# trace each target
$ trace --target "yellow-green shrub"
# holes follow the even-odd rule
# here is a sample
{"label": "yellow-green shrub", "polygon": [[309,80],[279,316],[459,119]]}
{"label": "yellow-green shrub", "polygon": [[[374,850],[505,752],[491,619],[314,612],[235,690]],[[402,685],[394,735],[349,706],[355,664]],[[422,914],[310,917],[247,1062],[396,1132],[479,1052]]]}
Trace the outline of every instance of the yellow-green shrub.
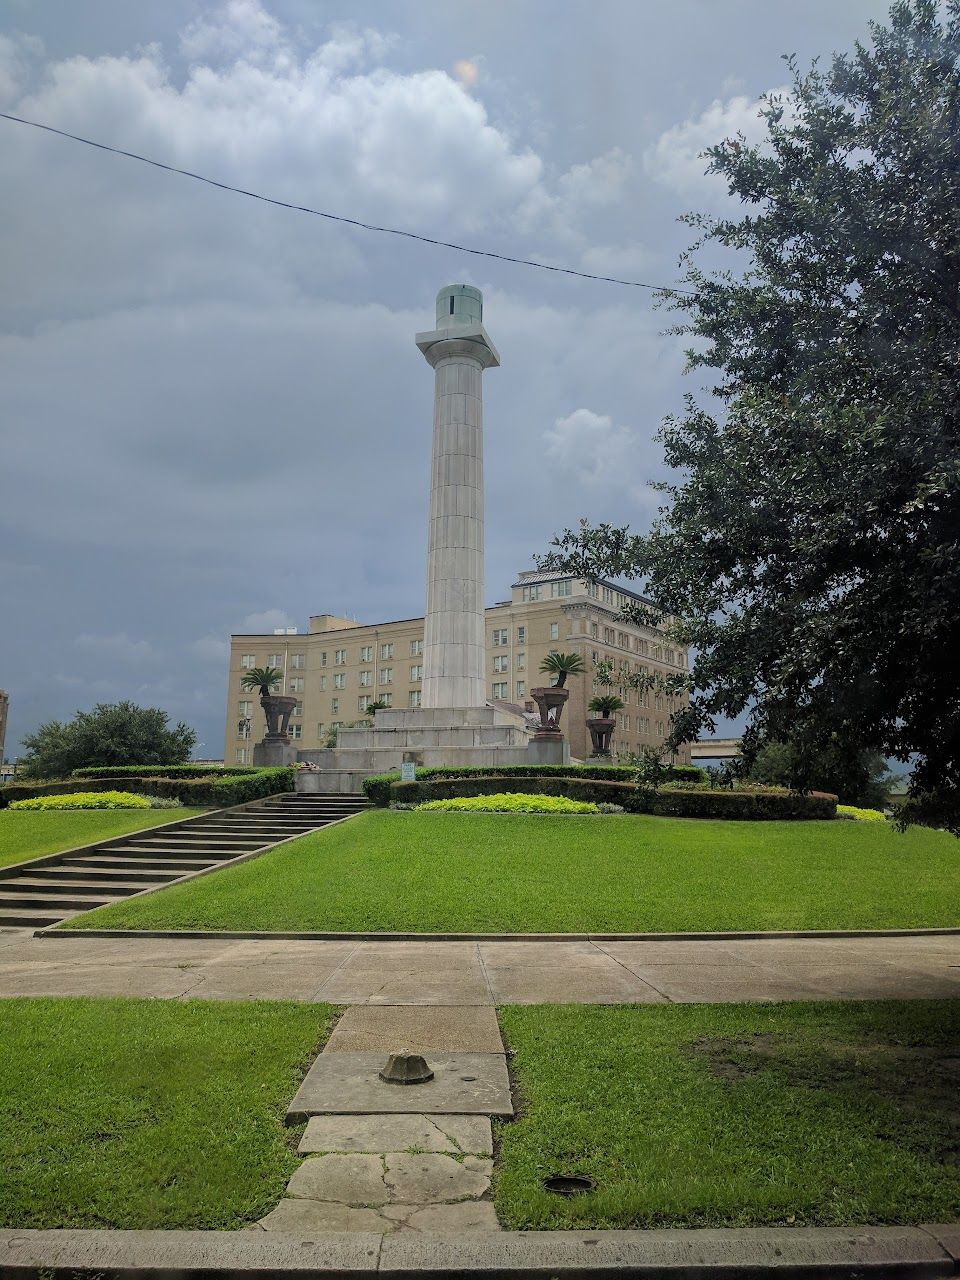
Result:
{"label": "yellow-green shrub", "polygon": [[571,800],[565,797],[535,794],[500,793],[486,796],[459,797],[430,801],[417,805],[417,811],[535,813],[558,814],[600,814],[596,804]]}
{"label": "yellow-green shrub", "polygon": [[105,791],[101,792],[79,792],[49,795],[16,801],[9,805],[9,809],[14,810],[149,809],[152,805],[147,797],[119,791]]}
{"label": "yellow-green shrub", "polygon": [[886,821],[885,815],[881,811],[870,809],[838,804],[836,811],[838,818],[850,819],[860,821]]}

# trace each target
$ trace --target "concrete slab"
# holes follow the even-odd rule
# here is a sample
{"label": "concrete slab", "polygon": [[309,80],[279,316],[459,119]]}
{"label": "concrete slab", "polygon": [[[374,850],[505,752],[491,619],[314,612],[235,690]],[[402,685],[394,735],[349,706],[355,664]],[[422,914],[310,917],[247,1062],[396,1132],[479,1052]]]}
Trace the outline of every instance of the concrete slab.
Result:
{"label": "concrete slab", "polygon": [[[332,1154],[307,1158],[293,1174],[287,1188],[287,1197],[326,1201],[355,1206],[374,1206],[398,1199],[385,1184],[383,1157],[373,1154]],[[438,1158],[451,1159],[447,1156]]]}
{"label": "concrete slab", "polygon": [[464,1152],[485,1155],[493,1154],[491,1122],[486,1117],[458,1115],[378,1114],[377,1115],[317,1116],[310,1119],[298,1147],[300,1154],[326,1152],[352,1152],[381,1154],[414,1150],[455,1154]]}
{"label": "concrete slab", "polygon": [[[492,1174],[492,1159],[469,1156],[470,1164],[461,1162],[446,1154],[402,1154],[387,1155],[384,1179],[391,1201],[398,1203],[427,1205],[471,1199],[479,1199],[489,1191]],[[321,1157],[329,1160],[349,1157]]]}
{"label": "concrete slab", "polygon": [[402,1219],[405,1230],[429,1233],[449,1233],[456,1236],[463,1234],[472,1235],[499,1231],[500,1227],[492,1202],[483,1200],[424,1206],[387,1206],[384,1210],[384,1215],[391,1215],[395,1210],[406,1209],[412,1210]]}
{"label": "concrete slab", "polygon": [[345,1010],[323,1052],[364,1051],[394,1052],[404,1050],[417,1053],[448,1052],[503,1053],[504,1049],[495,1012],[492,1008],[452,1006],[421,1006],[405,1004],[385,1006],[353,1006]]}
{"label": "concrete slab", "polygon": [[353,1207],[334,1202],[324,1202],[307,1199],[283,1199],[274,1210],[261,1219],[258,1225],[266,1232],[286,1234],[288,1239],[316,1233],[352,1233],[367,1232],[381,1234],[396,1228],[373,1208]]}
{"label": "concrete slab", "polygon": [[287,1123],[300,1124],[313,1115],[332,1114],[367,1114],[388,1113],[513,1115],[505,1057],[490,1054],[430,1055],[428,1063],[435,1073],[434,1080],[408,1087],[386,1084],[377,1075],[386,1060],[384,1054],[376,1052],[344,1052],[320,1055],[308,1072],[287,1112]]}

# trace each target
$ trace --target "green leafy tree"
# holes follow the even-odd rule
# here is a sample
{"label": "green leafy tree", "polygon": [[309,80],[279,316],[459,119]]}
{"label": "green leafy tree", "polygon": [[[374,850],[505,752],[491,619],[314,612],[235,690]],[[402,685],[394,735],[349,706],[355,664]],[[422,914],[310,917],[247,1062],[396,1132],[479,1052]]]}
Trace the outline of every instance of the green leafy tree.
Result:
{"label": "green leafy tree", "polygon": [[554,687],[560,688],[565,687],[566,681],[569,676],[583,674],[586,669],[583,659],[579,654],[573,653],[568,654],[555,651],[551,651],[541,662],[539,668],[540,672],[551,675],[556,676]]}
{"label": "green leafy tree", "polygon": [[[835,750],[820,757],[813,775],[807,770],[801,781],[805,788],[836,793],[841,803],[882,810],[888,805],[892,788],[899,779],[889,771],[883,757],[876,752]],[[760,748],[750,767],[749,776],[753,781],[796,788],[800,785],[796,751],[791,743],[768,741]]]}
{"label": "green leafy tree", "polygon": [[22,758],[20,772],[27,777],[47,778],[67,777],[73,769],[90,766],[158,765],[186,763],[197,741],[196,733],[182,722],[170,729],[167,713],[159,709],[140,707],[128,700],[115,704],[98,704],[89,712],[77,712],[73,720],[66,723],[51,721],[41,725],[35,733],[21,739],[28,753]]}
{"label": "green leafy tree", "polygon": [[[788,99],[766,101],[764,140],[730,139],[707,152],[709,170],[721,176],[744,208],[725,217],[688,216],[698,238],[686,258],[685,289],[669,298],[691,343],[690,365],[708,372],[712,402],[688,398],[684,414],[667,420],[660,433],[667,463],[680,473],[650,534],[586,523],[559,536],[543,565],[587,576],[639,576],[678,641],[696,648],[689,703],[672,715],[670,749],[715,727],[715,718],[748,712],[744,768],[767,740],[791,742],[796,782],[809,785],[826,755],[875,751],[913,764],[912,792],[936,798],[938,822],[960,829],[960,535],[960,0],[906,0],[893,6],[887,25],[871,24],[868,41],[803,75],[788,58],[793,82]],[[727,250],[735,255],[729,270],[709,265]]]}

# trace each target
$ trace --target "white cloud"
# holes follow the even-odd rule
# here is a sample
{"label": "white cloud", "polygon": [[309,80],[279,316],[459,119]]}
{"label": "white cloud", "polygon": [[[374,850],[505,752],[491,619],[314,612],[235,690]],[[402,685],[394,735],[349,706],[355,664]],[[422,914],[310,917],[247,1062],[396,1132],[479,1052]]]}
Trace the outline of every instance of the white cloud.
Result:
{"label": "white cloud", "polygon": [[[685,193],[710,190],[721,196],[725,188],[720,176],[705,174],[708,162],[702,155],[704,151],[728,138],[742,136],[749,145],[759,142],[766,133],[766,125],[760,114],[762,101],[743,94],[737,94],[725,100],[716,99],[700,114],[666,130],[644,154],[644,167],[649,174],[677,191]],[[772,90],[773,95],[788,95],[787,86]]]}
{"label": "white cloud", "polygon": [[642,445],[637,433],[628,427],[616,425],[610,416],[598,414],[586,408],[579,408],[566,416],[556,419],[552,427],[546,429],[543,436],[548,459],[560,470],[592,490],[619,496],[625,493],[648,508],[652,504],[650,493],[638,475]]}
{"label": "white cloud", "polygon": [[242,621],[238,630],[238,634],[269,634],[280,628],[286,629],[296,626],[295,622],[286,611],[279,608],[272,608],[260,612],[248,614]]}
{"label": "white cloud", "polygon": [[157,654],[152,644],[144,639],[134,639],[124,631],[118,633],[105,635],[81,634],[74,639],[76,647],[95,656],[108,660],[137,664],[156,660]]}
{"label": "white cloud", "polygon": [[192,642],[189,647],[191,654],[202,662],[222,664],[228,660],[229,654],[229,642],[222,636],[206,635]]}
{"label": "white cloud", "polygon": [[288,60],[290,50],[280,23],[255,0],[226,0],[217,11],[191,21],[180,35],[181,53],[190,60],[244,59],[253,62]]}

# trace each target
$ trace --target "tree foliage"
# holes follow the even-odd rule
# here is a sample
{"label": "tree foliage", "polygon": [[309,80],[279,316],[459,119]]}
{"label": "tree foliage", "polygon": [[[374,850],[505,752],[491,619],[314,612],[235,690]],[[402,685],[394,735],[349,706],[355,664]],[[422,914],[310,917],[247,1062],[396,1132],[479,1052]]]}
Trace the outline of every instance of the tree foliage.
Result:
{"label": "tree foliage", "polygon": [[756,782],[837,793],[840,803],[882,810],[888,805],[892,789],[898,778],[889,771],[882,755],[868,751],[851,751],[836,748],[820,756],[812,773],[798,762],[798,753],[791,743],[768,741],[760,748],[749,769],[749,777]]}
{"label": "tree foliage", "polygon": [[[665,422],[660,433],[666,460],[679,474],[649,535],[587,522],[560,535],[542,565],[595,576],[644,577],[656,608],[671,619],[676,639],[695,648],[689,704],[672,716],[671,748],[748,709],[745,768],[765,741],[790,741],[797,779],[810,780],[830,755],[871,750],[913,762],[913,791],[939,794],[939,817],[960,832],[960,484],[960,0],[906,0],[893,6],[887,25],[871,24],[869,40],[802,75],[791,58],[792,87],[787,98],[766,100],[764,140],[731,139],[708,151],[709,170],[723,177],[742,207],[727,217],[687,216],[698,237],[685,259],[685,294],[668,300],[682,315],[675,331],[691,336],[690,366],[709,373],[711,397],[687,398],[684,413]],[[733,250],[735,267],[721,271],[703,261]]]}
{"label": "tree foliage", "polygon": [[71,722],[48,721],[21,741],[28,751],[21,761],[23,776],[42,778],[66,777],[75,769],[87,766],[112,766],[182,764],[188,760],[197,740],[195,732],[182,722],[170,729],[167,713],[159,709],[140,707],[128,700],[114,704],[98,704],[89,712],[78,711]]}

